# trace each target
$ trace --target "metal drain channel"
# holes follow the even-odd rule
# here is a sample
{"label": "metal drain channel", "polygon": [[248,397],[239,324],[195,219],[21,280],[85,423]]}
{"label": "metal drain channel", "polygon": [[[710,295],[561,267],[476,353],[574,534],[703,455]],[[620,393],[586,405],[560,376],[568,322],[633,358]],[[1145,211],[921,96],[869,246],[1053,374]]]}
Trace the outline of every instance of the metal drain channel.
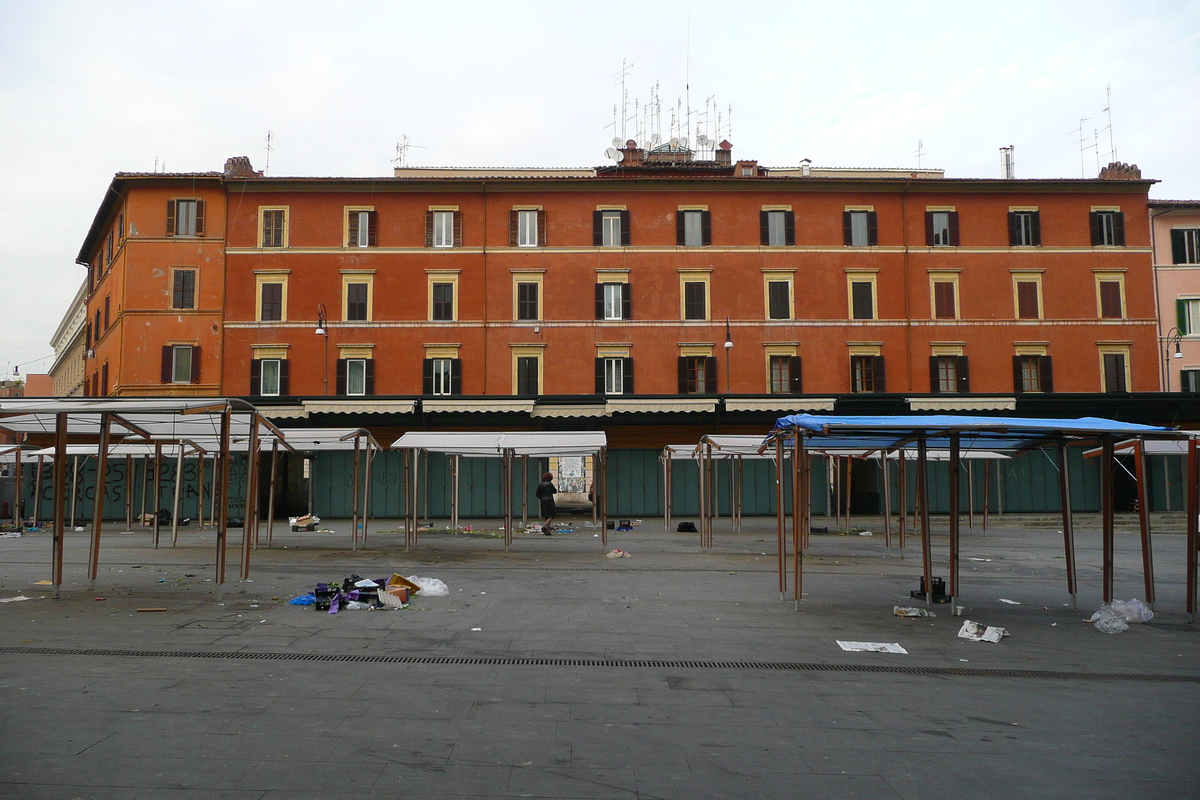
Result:
{"label": "metal drain channel", "polygon": [[378,656],[342,654],[269,653],[238,651],[143,651],[91,648],[83,649],[0,646],[0,654],[100,656],[134,658],[183,658],[353,663],[464,666],[523,666],[678,669],[763,670],[806,672],[834,672],[999,678],[1018,678],[1048,680],[1129,681],[1168,683],[1200,683],[1200,675],[1173,675],[1094,673],[1038,670],[974,669],[951,667],[914,667],[783,662],[544,658],[500,657]]}

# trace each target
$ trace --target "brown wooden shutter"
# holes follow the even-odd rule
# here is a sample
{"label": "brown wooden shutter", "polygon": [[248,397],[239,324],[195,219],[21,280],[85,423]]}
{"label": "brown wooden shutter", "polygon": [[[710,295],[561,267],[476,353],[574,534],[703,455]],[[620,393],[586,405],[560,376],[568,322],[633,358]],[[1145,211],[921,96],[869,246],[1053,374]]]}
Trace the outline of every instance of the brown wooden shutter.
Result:
{"label": "brown wooden shutter", "polygon": [[594,361],[595,394],[600,395],[605,394],[606,387],[605,384],[605,363],[606,359],[601,357],[596,357]]}
{"label": "brown wooden shutter", "polygon": [[1100,244],[1100,216],[1099,212],[1091,211],[1089,215],[1091,238],[1091,245],[1096,246]]}
{"label": "brown wooden shutter", "polygon": [[930,387],[930,393],[937,394],[941,394],[941,389],[939,375],[939,363],[940,357],[936,356],[929,356]]}
{"label": "brown wooden shutter", "polygon": [[377,211],[368,211],[368,247],[377,247]]}
{"label": "brown wooden shutter", "polygon": [[884,356],[873,356],[874,368],[874,376],[875,386],[874,391],[877,393],[886,393],[886,380],[885,373]]}
{"label": "brown wooden shutter", "polygon": [[346,245],[350,247],[354,247],[358,245],[359,224],[359,212],[352,210],[348,212],[347,225],[347,240]]}
{"label": "brown wooden shutter", "polygon": [[176,227],[176,200],[167,200],[166,228],[166,235],[169,237],[175,235]]}
{"label": "brown wooden shutter", "polygon": [[162,346],[161,357],[161,383],[168,384],[172,382],[173,352],[173,347],[169,345]]}
{"label": "brown wooden shutter", "polygon": [[676,224],[677,246],[684,246],[686,241],[685,230],[685,220],[686,212],[677,209],[676,216]]}
{"label": "brown wooden shutter", "polygon": [[595,210],[593,213],[593,246],[599,247],[603,245],[603,216],[604,212],[601,210]]}
{"label": "brown wooden shutter", "polygon": [[878,234],[877,213],[874,211],[867,211],[868,235],[868,246],[878,246]]}
{"label": "brown wooden shutter", "polygon": [[1122,318],[1121,307],[1121,287],[1119,281],[1100,281],[1101,317],[1117,319]]}
{"label": "brown wooden shutter", "polygon": [[844,246],[848,247],[853,245],[853,238],[852,211],[843,211],[843,222]]}
{"label": "brown wooden shutter", "polygon": [[434,241],[434,212],[427,209],[425,218],[426,222],[425,229],[425,247],[433,247]]}
{"label": "brown wooden shutter", "polygon": [[709,246],[712,244],[712,235],[711,212],[704,209],[701,213],[701,223],[702,245]]}
{"label": "brown wooden shutter", "polygon": [[1012,365],[1014,392],[1021,395],[1024,391],[1023,368],[1023,356],[1017,355],[1012,356]]}
{"label": "brown wooden shutter", "polygon": [[509,219],[508,242],[508,247],[517,247],[519,240],[519,225],[520,211],[515,210],[510,210]]}
{"label": "brown wooden shutter", "polygon": [[789,359],[789,370],[790,390],[792,394],[803,394],[802,373],[802,360],[800,356],[791,356]]}
{"label": "brown wooden shutter", "polygon": [[716,357],[709,356],[705,358],[706,364],[705,386],[703,389],[704,393],[714,394],[718,393],[717,361]]}
{"label": "brown wooden shutter", "polygon": [[784,211],[785,243],[788,246],[795,246],[795,215],[793,211]]}
{"label": "brown wooden shutter", "polygon": [[631,286],[627,283],[621,284],[622,306],[622,319],[627,320],[632,320],[631,299]]}
{"label": "brown wooden shutter", "polygon": [[537,240],[538,246],[544,247],[547,243],[547,237],[546,214],[542,208],[537,211]]}
{"label": "brown wooden shutter", "polygon": [[375,366],[375,358],[365,359],[365,368],[364,395],[375,395],[375,390],[376,373]]}
{"label": "brown wooden shutter", "polygon": [[261,377],[261,359],[252,359],[250,362],[250,388],[248,394],[252,396],[258,396],[262,395]]}
{"label": "brown wooden shutter", "polygon": [[191,346],[191,368],[190,383],[195,384],[200,383],[201,361],[201,346]]}
{"label": "brown wooden shutter", "polygon": [[622,358],[623,381],[622,394],[629,395],[634,394],[634,384],[633,361],[631,357]]}
{"label": "brown wooden shutter", "polygon": [[630,246],[631,240],[631,219],[629,210],[621,210],[620,214],[622,246]]}
{"label": "brown wooden shutter", "polygon": [[204,201],[199,199],[195,201],[196,210],[195,227],[195,236],[204,236],[205,223]]}
{"label": "brown wooden shutter", "polygon": [[1018,212],[1008,211],[1009,246],[1017,246],[1021,244],[1019,237],[1019,216]]}
{"label": "brown wooden shutter", "polygon": [[453,214],[453,225],[454,247],[462,247],[462,219],[461,212],[456,210],[452,212]]}
{"label": "brown wooden shutter", "polygon": [[451,359],[451,385],[450,389],[452,395],[462,395],[462,360],[459,358]]}
{"label": "brown wooden shutter", "polygon": [[689,368],[689,357],[681,356],[677,358],[678,384],[678,394],[688,394],[689,384],[688,378]]}
{"label": "brown wooden shutter", "polygon": [[595,284],[595,319],[600,320],[604,319],[604,298],[605,286],[602,282]]}
{"label": "brown wooden shutter", "polygon": [[960,246],[959,212],[955,211],[948,212],[949,224],[949,245],[955,247]]}
{"label": "brown wooden shutter", "polygon": [[290,363],[288,359],[280,359],[279,364],[279,394],[282,396],[290,395],[290,371],[289,367]]}
{"label": "brown wooden shutter", "polygon": [[958,372],[957,377],[957,389],[959,393],[965,394],[970,392],[969,367],[969,356],[957,356],[957,368]]}
{"label": "brown wooden shutter", "polygon": [[760,210],[760,245],[767,246],[770,244],[769,235],[769,224],[770,212],[766,210]]}
{"label": "brown wooden shutter", "polygon": [[335,394],[340,396],[346,394],[347,374],[347,368],[346,359],[339,358],[336,362],[336,375]]}
{"label": "brown wooden shutter", "polygon": [[1031,212],[1031,244],[1037,246],[1041,246],[1040,217],[1040,211],[1036,211]]}
{"label": "brown wooden shutter", "polygon": [[107,331],[111,324],[111,295],[107,295],[104,300],[104,330]]}
{"label": "brown wooden shutter", "polygon": [[1033,281],[1017,281],[1018,317],[1022,319],[1038,319],[1038,284]]}
{"label": "brown wooden shutter", "polygon": [[434,388],[433,383],[434,375],[433,371],[434,363],[433,359],[425,358],[422,363],[423,385],[422,394],[428,396],[432,395]]}
{"label": "brown wooden shutter", "polygon": [[929,211],[925,211],[925,231],[926,247],[933,247],[935,242],[934,231],[934,221],[933,212]]}
{"label": "brown wooden shutter", "polygon": [[1119,212],[1113,212],[1114,238],[1114,244],[1118,246],[1126,246],[1125,234],[1124,213]]}
{"label": "brown wooden shutter", "polygon": [[1039,356],[1039,362],[1041,385],[1041,389],[1043,393],[1053,393],[1053,378],[1052,359],[1050,355]]}

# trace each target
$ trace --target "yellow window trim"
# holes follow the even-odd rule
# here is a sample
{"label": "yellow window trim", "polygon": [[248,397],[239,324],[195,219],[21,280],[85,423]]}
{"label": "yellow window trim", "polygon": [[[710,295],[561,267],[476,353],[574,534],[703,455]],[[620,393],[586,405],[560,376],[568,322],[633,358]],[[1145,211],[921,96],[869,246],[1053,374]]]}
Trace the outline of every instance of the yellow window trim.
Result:
{"label": "yellow window trim", "polygon": [[[427,276],[427,321],[433,321],[433,312],[434,306],[433,293],[435,284],[449,283],[452,287],[452,298],[451,321],[459,321],[459,270],[426,270]],[[443,319],[437,322],[445,322]]]}
{"label": "yellow window trim", "polygon": [[703,283],[705,287],[705,298],[704,321],[711,320],[711,301],[710,278],[711,269],[703,270],[683,270],[679,271],[679,320],[695,322],[700,320],[686,320],[686,294],[685,283]]}
{"label": "yellow window trim", "polygon": [[1012,277],[1012,285],[1014,309],[1014,319],[1021,319],[1020,314],[1018,287],[1018,283],[1037,283],[1037,319],[1044,319],[1042,279],[1043,270],[1030,271],[1010,270]]}
{"label": "yellow window trim", "polygon": [[[543,280],[545,270],[511,270],[513,279],[512,284],[512,320],[524,322],[534,322],[543,320],[543,305],[544,301]],[[536,320],[518,320],[518,305],[519,295],[518,284],[531,283],[538,285],[537,298],[537,309]],[[515,371],[514,373],[514,393],[515,389]]]}
{"label": "yellow window trim", "polygon": [[770,299],[769,284],[774,283],[786,283],[788,287],[788,314],[785,320],[795,320],[795,313],[794,272],[769,272],[764,269],[763,274],[764,321],[781,321],[769,317],[770,307]]}
{"label": "yellow window trim", "polygon": [[264,284],[281,284],[281,318],[277,322],[288,322],[289,271],[267,271],[256,272],[255,321],[262,321],[262,288]]}
{"label": "yellow window trim", "polygon": [[847,298],[847,317],[851,322],[862,321],[853,319],[853,283],[871,283],[873,320],[879,319],[879,313],[877,283],[877,276],[878,270],[846,270],[847,276],[846,286]]}

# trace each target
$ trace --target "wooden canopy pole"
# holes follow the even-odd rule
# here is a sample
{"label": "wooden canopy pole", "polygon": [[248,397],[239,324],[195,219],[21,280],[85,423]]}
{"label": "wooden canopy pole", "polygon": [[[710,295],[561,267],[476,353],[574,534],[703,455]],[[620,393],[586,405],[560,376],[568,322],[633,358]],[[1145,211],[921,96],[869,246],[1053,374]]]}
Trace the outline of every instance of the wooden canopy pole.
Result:
{"label": "wooden canopy pole", "polygon": [[802,470],[801,493],[801,501],[803,505],[803,516],[801,534],[801,556],[809,549],[812,518],[812,466],[813,462],[812,455],[809,449],[805,447],[803,455],[803,460],[800,466]]}
{"label": "wooden canopy pole", "polygon": [[965,469],[967,480],[968,502],[968,527],[973,530],[974,524],[974,492],[973,469],[973,461],[969,460],[965,464]]}
{"label": "wooden canopy pole", "polygon": [[362,522],[362,532],[361,543],[365,549],[367,539],[369,526],[370,494],[372,463],[374,455],[374,448],[369,437],[366,442],[366,456],[363,495]]}
{"label": "wooden canopy pole", "polygon": [[413,450],[410,448],[403,450],[402,460],[404,507],[405,548],[407,552],[412,546],[411,498],[412,494],[411,485],[411,470],[409,464]]}
{"label": "wooden canopy pole", "polygon": [[162,456],[162,443],[156,440],[155,445],[154,468],[153,501],[153,548],[158,550],[160,539],[160,521],[159,510],[161,506]]}
{"label": "wooden canopy pole", "polygon": [[1197,578],[1200,565],[1198,561],[1198,550],[1200,535],[1200,451],[1197,447],[1197,438],[1193,436],[1188,438],[1186,465],[1186,475],[1183,485],[1185,490],[1184,505],[1187,514],[1186,531],[1186,578],[1187,582],[1186,597],[1187,611],[1189,622],[1194,623],[1197,612]]}
{"label": "wooden canopy pole", "polygon": [[133,486],[133,461],[131,453],[125,456],[125,473],[124,478],[125,488],[124,509],[125,507],[126,530],[132,530]]}
{"label": "wooden canopy pole", "polygon": [[184,446],[181,442],[177,442],[176,446],[178,450],[176,462],[176,471],[175,475],[172,512],[172,521],[171,538],[173,547],[177,545],[179,524],[181,491],[183,479],[183,456]]}
{"label": "wooden canopy pole", "polygon": [[220,459],[219,473],[214,465],[214,483],[213,496],[214,520],[217,526],[215,567],[216,571],[216,582],[219,588],[225,583],[226,570],[228,520],[228,503],[229,463],[232,407],[227,406],[222,412],[219,447]]}
{"label": "wooden canopy pole", "polygon": [[417,545],[419,541],[419,526],[420,510],[419,506],[420,494],[420,449],[413,449],[411,461],[412,473],[412,489],[411,506],[413,546]]}
{"label": "wooden canopy pole", "polygon": [[775,438],[776,492],[777,520],[777,542],[778,582],[781,602],[784,598],[786,589],[786,571],[784,551],[784,535],[786,514],[785,510],[784,477],[784,460],[783,437],[781,433],[776,433]]}
{"label": "wooden canopy pole", "polygon": [[1112,435],[1105,435],[1102,440],[1101,483],[1103,595],[1103,603],[1111,603],[1114,597],[1115,508],[1114,487],[1114,444]]}
{"label": "wooden canopy pole", "polygon": [[[209,504],[209,524],[215,526],[218,524],[217,506],[217,491],[218,475],[220,458],[219,453],[222,451],[218,445],[218,451],[213,454],[213,459],[211,485]],[[311,514],[311,480],[310,483],[310,502],[309,506]]]}
{"label": "wooden canopy pole", "polygon": [[926,602],[930,604],[932,595],[932,557],[929,525],[927,439],[921,434],[918,438],[917,488],[920,510],[920,524],[922,547],[923,573]]}
{"label": "wooden canopy pole", "polygon": [[1152,610],[1155,600],[1154,572],[1149,509],[1149,494],[1146,478],[1147,472],[1144,442],[1139,439],[1134,442],[1134,452],[1140,528],[1144,583],[1146,603]]}
{"label": "wooden canopy pole", "polygon": [[671,527],[672,495],[672,459],[670,450],[666,450],[664,461],[664,530],[670,533]]}
{"label": "wooden canopy pole", "polygon": [[361,465],[361,458],[360,451],[361,435],[354,435],[354,459],[352,501],[352,551],[358,550],[359,532],[358,526],[359,518],[359,512]]}
{"label": "wooden canopy pole", "polygon": [[607,494],[608,490],[607,475],[607,447],[601,447],[598,453],[598,458],[600,467],[596,474],[596,496],[599,503],[599,520],[602,533],[602,547],[607,548],[607,527],[608,513]]}
{"label": "wooden canopy pole", "polygon": [[78,503],[79,455],[72,456],[73,468],[73,475],[71,491],[70,526],[73,529],[76,525],[76,515]]}
{"label": "wooden canopy pole", "polygon": [[96,485],[88,566],[89,590],[94,589],[95,581],[97,576],[100,542],[102,532],[105,492],[105,480],[108,462],[108,453],[110,442],[110,415],[106,412],[100,415],[100,425]]}
{"label": "wooden canopy pole", "polygon": [[1057,445],[1059,461],[1060,502],[1063,516],[1064,556],[1066,563],[1066,571],[1068,592],[1071,598],[1071,607],[1073,611],[1077,609],[1077,593],[1073,519],[1068,460],[1068,448],[1065,442],[1061,442]]}
{"label": "wooden canopy pole", "polygon": [[983,496],[982,527],[985,532],[988,527],[989,508],[990,474],[990,467],[991,459],[984,459]]}
{"label": "wooden canopy pole", "polygon": [[522,518],[522,527],[528,527],[528,504],[529,486],[528,463],[528,456],[522,453],[521,458],[522,480],[521,479],[522,490],[521,502]]}
{"label": "wooden canopy pole", "polygon": [[[273,526],[275,515],[275,497],[277,477],[278,459],[278,446],[279,442],[278,438],[274,438],[272,442],[270,479],[268,507],[267,532],[267,548],[271,547],[273,538]],[[203,463],[203,455],[201,455],[201,463]]]}
{"label": "wooden canopy pole", "polygon": [[246,461],[247,477],[245,492],[243,522],[243,534],[240,555],[240,577],[244,580],[249,578],[251,554],[252,549],[257,546],[258,530],[258,461],[260,440],[258,416],[252,413],[249,418],[250,428]]}
{"label": "wooden canopy pole", "polygon": [[13,519],[14,529],[18,531],[21,530],[22,485],[23,472],[22,467],[22,450],[19,448],[15,450],[14,459],[15,466],[14,473],[14,488]]}
{"label": "wooden canopy pole", "polygon": [[958,596],[960,525],[960,489],[961,467],[960,433],[953,431],[949,434],[950,453],[949,458],[949,580],[948,592],[951,608],[951,614],[954,615],[954,605]]}
{"label": "wooden canopy pole", "polygon": [[55,591],[55,598],[59,596],[62,582],[63,566],[63,550],[65,542],[65,530],[66,450],[68,423],[68,414],[58,412],[56,419],[54,447],[55,451],[52,475],[54,506],[54,527],[52,549],[52,580]]}
{"label": "wooden canopy pole", "polygon": [[853,456],[846,456],[846,478],[844,494],[845,511],[844,522],[844,530],[847,535],[850,534],[851,522],[852,478]]}
{"label": "wooden canopy pole", "polygon": [[705,508],[705,497],[706,491],[704,449],[701,445],[696,462],[697,467],[698,509],[698,535],[700,545],[703,549],[705,540],[704,536],[705,522],[706,517]]}
{"label": "wooden canopy pole", "polygon": [[890,469],[888,465],[887,455],[887,451],[885,450],[880,452],[880,463],[883,489],[884,521],[885,546],[890,554],[891,548],[891,503],[890,480]]}
{"label": "wooden canopy pole", "polygon": [[459,490],[461,458],[460,454],[452,454],[450,462],[451,478],[451,513],[452,517],[451,522],[452,528],[457,532],[459,524]]}
{"label": "wooden canopy pole", "polygon": [[513,486],[512,475],[512,461],[513,453],[510,449],[505,448],[502,455],[502,481],[503,501],[502,505],[504,517],[504,539],[506,550],[513,545],[513,517],[512,490]]}

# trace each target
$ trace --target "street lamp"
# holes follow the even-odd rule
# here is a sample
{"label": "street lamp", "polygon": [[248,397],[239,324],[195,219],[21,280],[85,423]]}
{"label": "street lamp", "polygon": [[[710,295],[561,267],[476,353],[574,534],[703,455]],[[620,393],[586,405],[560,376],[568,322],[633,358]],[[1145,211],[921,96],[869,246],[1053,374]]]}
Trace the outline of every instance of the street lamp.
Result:
{"label": "street lamp", "polygon": [[327,313],[326,308],[323,303],[319,303],[317,308],[318,322],[317,327],[314,332],[317,335],[324,337],[324,394],[328,397],[328,355],[329,339]]}
{"label": "street lamp", "polygon": [[[1166,391],[1170,392],[1170,368],[1169,356],[1178,359],[1182,359],[1183,355],[1181,351],[1180,344],[1182,337],[1182,333],[1178,327],[1174,327],[1169,330],[1164,338],[1164,355],[1163,360],[1165,373]],[[1173,356],[1170,355],[1171,344],[1174,344],[1174,352]]]}
{"label": "street lamp", "polygon": [[727,316],[725,329],[726,339],[724,345],[726,357],[726,379],[727,387],[726,394],[731,394],[730,383],[731,379],[730,370],[730,355],[733,345],[731,339],[729,319]]}

